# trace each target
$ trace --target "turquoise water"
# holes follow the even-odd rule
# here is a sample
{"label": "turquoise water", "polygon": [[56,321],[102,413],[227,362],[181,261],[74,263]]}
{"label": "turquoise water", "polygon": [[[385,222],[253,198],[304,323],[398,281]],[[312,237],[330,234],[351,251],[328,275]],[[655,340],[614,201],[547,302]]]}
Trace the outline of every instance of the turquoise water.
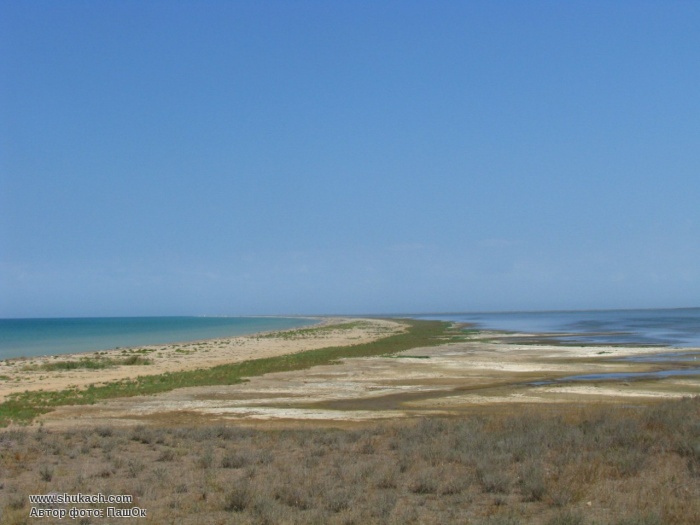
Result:
{"label": "turquoise water", "polygon": [[118,317],[112,318],[60,318],[38,319],[0,319],[0,359],[28,356],[51,355],[113,349],[119,347],[129,347],[190,341],[205,339],[245,335],[265,331],[273,331],[308,326],[318,322],[311,319],[298,318],[254,317]]}
{"label": "turquoise water", "polygon": [[682,308],[676,309],[621,310],[560,311],[484,313],[461,313],[429,316],[425,315],[420,317],[476,324],[480,328],[531,333],[551,333],[559,335],[562,341],[589,343],[636,344],[653,344],[683,347],[700,347],[700,308]]}

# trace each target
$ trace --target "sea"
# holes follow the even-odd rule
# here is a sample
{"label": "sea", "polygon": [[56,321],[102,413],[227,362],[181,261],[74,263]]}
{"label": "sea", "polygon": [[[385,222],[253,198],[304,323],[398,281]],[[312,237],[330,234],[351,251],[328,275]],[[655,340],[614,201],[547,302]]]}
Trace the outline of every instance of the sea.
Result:
{"label": "sea", "polygon": [[419,315],[413,317],[421,319],[434,319],[473,324],[476,328],[517,332],[556,334],[557,338],[563,342],[603,344],[625,344],[658,345],[677,347],[700,347],[700,308],[679,308],[673,309],[590,310],[578,311],[479,312]]}
{"label": "sea", "polygon": [[317,320],[309,318],[261,317],[106,317],[102,318],[48,318],[26,319],[0,319],[0,359],[27,357],[98,351],[141,346],[195,341],[199,340],[247,335],[260,332],[298,328],[317,324]]}

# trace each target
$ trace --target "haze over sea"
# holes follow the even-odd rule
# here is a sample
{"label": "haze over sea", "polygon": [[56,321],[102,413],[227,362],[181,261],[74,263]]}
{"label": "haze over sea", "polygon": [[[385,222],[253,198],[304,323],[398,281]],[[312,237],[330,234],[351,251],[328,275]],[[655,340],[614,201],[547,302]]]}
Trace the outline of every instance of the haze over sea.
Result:
{"label": "haze over sea", "polygon": [[246,335],[259,332],[283,330],[311,325],[317,321],[307,318],[256,317],[125,317],[89,318],[0,319],[0,359],[62,354],[113,349],[119,347],[130,347],[181,342]]}
{"label": "haze over sea", "polygon": [[474,324],[481,328],[532,333],[554,333],[561,334],[560,339],[569,342],[627,344],[655,344],[682,347],[693,347],[700,346],[700,308],[680,308],[672,309],[557,311],[462,313],[418,316],[424,319],[437,319]]}

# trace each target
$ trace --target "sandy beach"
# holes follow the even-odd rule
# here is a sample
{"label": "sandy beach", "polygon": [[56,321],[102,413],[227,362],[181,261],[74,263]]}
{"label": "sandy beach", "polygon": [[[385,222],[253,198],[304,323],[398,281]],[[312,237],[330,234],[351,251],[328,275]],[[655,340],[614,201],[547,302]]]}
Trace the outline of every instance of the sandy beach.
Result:
{"label": "sandy beach", "polygon": [[[163,373],[198,369],[259,358],[271,357],[331,346],[347,346],[370,341],[402,331],[404,327],[398,322],[375,319],[324,318],[320,325],[304,329],[293,329],[279,332],[261,333],[231,338],[213,339],[175,344],[155,345],[108,351],[13,359],[0,361],[0,402],[10,394],[17,392],[44,390],[60,390],[73,387],[79,388],[144,375],[155,375]],[[148,364],[128,366],[124,365],[95,370],[84,368],[62,371],[45,370],[47,365],[84,359],[109,358],[117,360],[125,359],[136,356],[149,360]]]}

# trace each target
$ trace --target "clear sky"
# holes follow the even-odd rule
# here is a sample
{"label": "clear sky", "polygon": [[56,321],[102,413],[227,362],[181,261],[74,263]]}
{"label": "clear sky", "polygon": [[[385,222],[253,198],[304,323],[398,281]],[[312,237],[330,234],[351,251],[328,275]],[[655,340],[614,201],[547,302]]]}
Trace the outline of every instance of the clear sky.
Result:
{"label": "clear sky", "polygon": [[700,306],[700,2],[692,1],[292,1],[0,1],[0,317],[211,314],[365,313]]}

